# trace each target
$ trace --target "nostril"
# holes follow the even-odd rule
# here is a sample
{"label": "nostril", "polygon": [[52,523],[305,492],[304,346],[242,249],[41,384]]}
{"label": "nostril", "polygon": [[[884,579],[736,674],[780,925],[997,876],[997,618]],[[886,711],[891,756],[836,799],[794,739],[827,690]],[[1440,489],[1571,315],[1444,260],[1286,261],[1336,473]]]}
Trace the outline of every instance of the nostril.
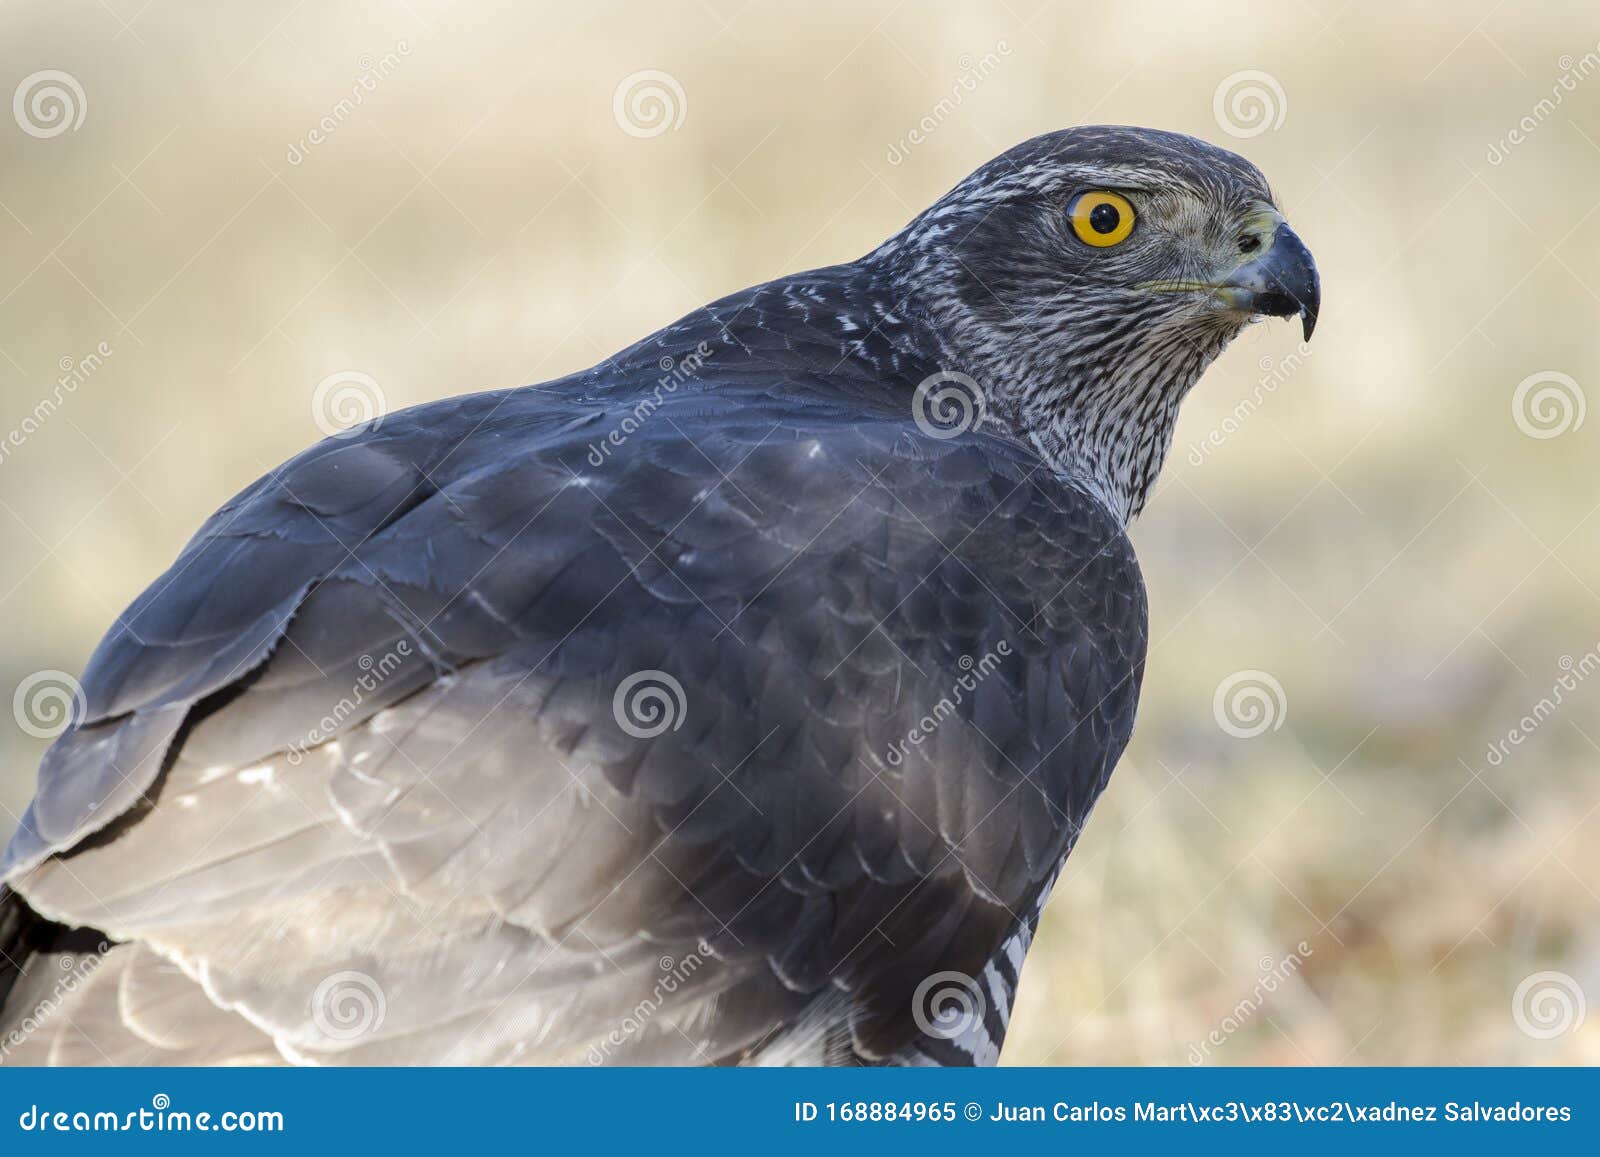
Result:
{"label": "nostril", "polygon": [[1260,238],[1254,235],[1246,235],[1241,237],[1238,243],[1239,251],[1243,254],[1249,254],[1258,250],[1261,246],[1261,242]]}

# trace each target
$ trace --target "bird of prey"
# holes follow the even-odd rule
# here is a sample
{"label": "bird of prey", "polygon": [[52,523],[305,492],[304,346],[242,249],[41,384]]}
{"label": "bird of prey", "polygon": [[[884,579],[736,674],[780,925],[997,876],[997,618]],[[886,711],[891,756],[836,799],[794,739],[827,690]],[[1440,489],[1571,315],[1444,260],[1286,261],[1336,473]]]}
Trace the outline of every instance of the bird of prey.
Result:
{"label": "bird of prey", "polygon": [[452,398],[378,418],[313,446],[226,502],[100,642],[82,679],[85,707],[44,756],[35,796],[2,861],[0,1057],[17,1063],[638,1064],[969,1064],[995,1061],[1040,910],[1131,734],[1147,645],[1146,599],[1126,530],[1153,488],[1183,397],[1232,337],[1259,315],[1318,317],[1319,277],[1253,164],[1186,135],[1124,127],[1079,127],[1034,138],[992,160],[860,260],[780,278],[710,303],[587,370],[541,385]]}

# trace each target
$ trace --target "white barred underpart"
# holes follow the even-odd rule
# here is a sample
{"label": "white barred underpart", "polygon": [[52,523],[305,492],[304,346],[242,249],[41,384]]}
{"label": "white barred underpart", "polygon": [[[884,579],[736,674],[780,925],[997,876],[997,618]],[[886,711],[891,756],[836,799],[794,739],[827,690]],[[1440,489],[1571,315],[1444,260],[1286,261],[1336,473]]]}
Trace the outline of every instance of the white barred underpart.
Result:
{"label": "white barred underpart", "polygon": [[974,1019],[965,1032],[949,1040],[939,1040],[923,1037],[894,1059],[895,1064],[909,1067],[992,1066],[997,1063],[1008,1027],[1023,963],[1060,870],[1041,889],[1032,914],[1019,924],[977,977],[984,997],[983,1015]]}

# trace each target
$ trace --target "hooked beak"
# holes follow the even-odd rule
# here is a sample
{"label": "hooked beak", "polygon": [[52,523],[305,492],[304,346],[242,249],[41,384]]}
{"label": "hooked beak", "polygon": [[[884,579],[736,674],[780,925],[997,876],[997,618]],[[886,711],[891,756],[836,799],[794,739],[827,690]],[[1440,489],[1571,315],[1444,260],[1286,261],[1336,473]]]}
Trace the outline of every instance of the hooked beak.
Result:
{"label": "hooked beak", "polygon": [[1217,288],[1217,293],[1230,307],[1256,314],[1285,317],[1297,314],[1303,322],[1304,340],[1309,340],[1315,327],[1320,306],[1320,280],[1311,254],[1299,237],[1285,223],[1278,223],[1256,256],[1240,266]]}

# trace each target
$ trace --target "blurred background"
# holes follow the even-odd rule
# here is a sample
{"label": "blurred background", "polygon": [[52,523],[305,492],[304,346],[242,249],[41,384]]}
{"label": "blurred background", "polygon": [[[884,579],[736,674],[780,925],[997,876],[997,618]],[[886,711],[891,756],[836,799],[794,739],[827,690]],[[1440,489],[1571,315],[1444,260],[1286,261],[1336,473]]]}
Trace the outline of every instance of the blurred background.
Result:
{"label": "blurred background", "polygon": [[368,411],[547,379],[587,365],[709,299],[760,280],[861,255],[985,159],[1034,134],[1077,123],[1128,122],[1184,131],[1238,150],[1260,165],[1323,269],[1325,309],[1312,347],[1283,323],[1248,329],[1191,396],[1156,499],[1133,533],[1150,590],[1152,640],[1138,733],[1055,893],[1025,972],[1006,1063],[1545,1063],[1599,1060],[1600,883],[1600,415],[1585,415],[1600,375],[1600,17],[1592,4],[1342,2],[1065,4],[743,3],[569,5],[11,0],[0,9],[0,95],[15,93],[0,130],[0,688],[16,708],[0,731],[0,837],[15,825],[48,738],[51,673],[79,673],[100,634],[222,500],[311,441]]}

